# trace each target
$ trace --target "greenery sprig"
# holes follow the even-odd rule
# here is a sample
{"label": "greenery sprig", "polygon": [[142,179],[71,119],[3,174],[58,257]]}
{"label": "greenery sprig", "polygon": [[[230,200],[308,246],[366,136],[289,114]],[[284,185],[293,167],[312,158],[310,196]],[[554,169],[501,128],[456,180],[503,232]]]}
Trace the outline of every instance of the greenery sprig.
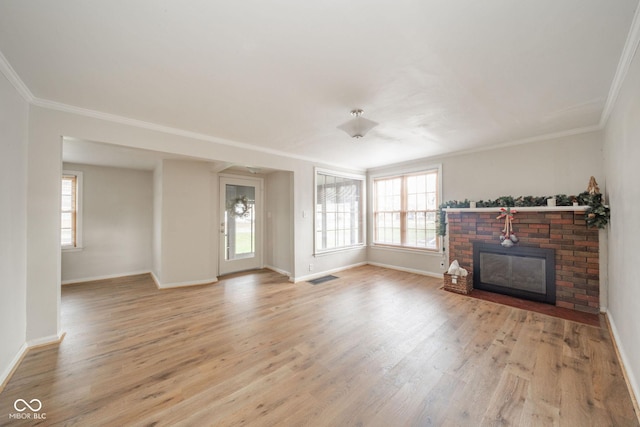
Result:
{"label": "greenery sprig", "polygon": [[[610,217],[610,209],[602,203],[602,194],[591,194],[585,191],[577,196],[568,196],[564,194],[560,194],[553,196],[522,196],[515,198],[511,196],[502,196],[494,200],[481,200],[475,203],[477,207],[530,207],[547,206],[547,198],[554,197],[556,200],[556,206],[572,206],[573,202],[577,201],[580,206],[589,206],[586,212],[585,220],[588,227],[604,228],[608,224]],[[438,213],[437,230],[438,235],[442,236],[446,236],[446,217],[445,208],[470,208],[470,201],[466,199],[463,201],[453,200],[440,204]]]}
{"label": "greenery sprig", "polygon": [[610,208],[602,203],[602,194],[589,194],[587,191],[578,195],[578,200],[579,204],[589,205],[589,208],[586,212],[585,219],[588,227],[596,227],[600,229],[605,228],[610,219]]}

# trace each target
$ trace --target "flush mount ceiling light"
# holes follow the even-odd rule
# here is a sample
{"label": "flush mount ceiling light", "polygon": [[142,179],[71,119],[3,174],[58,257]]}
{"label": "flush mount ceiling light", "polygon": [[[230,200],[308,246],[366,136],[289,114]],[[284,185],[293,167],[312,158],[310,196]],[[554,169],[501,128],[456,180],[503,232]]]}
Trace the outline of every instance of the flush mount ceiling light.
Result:
{"label": "flush mount ceiling light", "polygon": [[336,127],[341,130],[342,130],[348,134],[353,138],[362,138],[365,134],[379,124],[375,122],[361,117],[363,110],[359,109],[351,110],[351,114],[354,118]]}

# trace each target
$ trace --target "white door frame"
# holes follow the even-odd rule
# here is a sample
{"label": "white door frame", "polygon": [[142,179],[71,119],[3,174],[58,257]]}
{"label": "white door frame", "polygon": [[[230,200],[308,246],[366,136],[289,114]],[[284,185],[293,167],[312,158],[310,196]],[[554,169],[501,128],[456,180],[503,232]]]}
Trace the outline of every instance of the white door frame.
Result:
{"label": "white door frame", "polygon": [[[263,192],[264,182],[263,178],[240,175],[224,174],[218,174],[219,180],[219,196],[218,219],[217,225],[219,246],[218,257],[218,275],[223,275],[241,271],[263,268],[264,228],[264,201]],[[255,245],[253,257],[230,260],[226,260],[225,233],[226,188],[226,184],[237,185],[251,186],[255,187]]]}

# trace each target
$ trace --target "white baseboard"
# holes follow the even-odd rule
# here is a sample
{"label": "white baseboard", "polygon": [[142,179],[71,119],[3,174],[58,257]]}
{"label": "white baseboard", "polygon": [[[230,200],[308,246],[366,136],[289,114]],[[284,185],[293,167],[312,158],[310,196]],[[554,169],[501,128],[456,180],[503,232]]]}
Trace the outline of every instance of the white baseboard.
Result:
{"label": "white baseboard", "polygon": [[630,389],[629,391],[636,411],[636,414],[640,421],[640,408],[638,404],[640,396],[640,388],[633,371],[628,368],[632,366],[629,359],[621,345],[622,341],[617,330],[614,320],[610,313],[607,313],[606,317],[613,337],[613,343],[616,349],[616,351],[619,357],[623,373]]}
{"label": "white baseboard", "polygon": [[29,349],[35,348],[43,346],[55,344],[59,344],[64,338],[66,334],[63,332],[59,332],[58,335],[53,335],[32,340],[28,341],[26,344]]}
{"label": "white baseboard", "polygon": [[291,273],[287,271],[269,265],[265,265],[264,268],[267,269],[271,270],[275,272],[288,277],[291,278]]}
{"label": "white baseboard", "polygon": [[28,351],[28,347],[25,341],[9,364],[5,369],[0,375],[0,393],[2,391],[10,379],[12,375]]}
{"label": "white baseboard", "polygon": [[177,282],[167,283],[161,283],[157,277],[153,272],[150,272],[151,276],[155,283],[158,289],[168,289],[184,287],[205,285],[214,283],[218,281],[217,277],[212,278],[210,279],[206,279],[194,281]]}
{"label": "white baseboard", "polygon": [[79,283],[100,280],[112,279],[117,278],[136,275],[150,273],[149,269],[137,271],[124,273],[113,274],[101,276],[88,277],[84,278],[64,280],[60,283],[63,285]]}
{"label": "white baseboard", "polygon": [[6,368],[0,375],[0,393],[2,391],[21,362],[28,352],[30,350],[35,348],[49,345],[58,344],[62,341],[65,335],[65,334],[61,332],[57,335],[56,335],[39,338],[23,343],[19,350]]}
{"label": "white baseboard", "polygon": [[297,277],[290,279],[294,283],[311,280],[330,274],[341,271],[365,265],[367,265],[367,261],[354,264],[350,265],[333,269],[327,270],[309,275]]}
{"label": "white baseboard", "polygon": [[437,278],[442,279],[444,278],[443,273],[435,273],[427,271],[414,269],[385,264],[381,263],[373,262],[368,262],[369,265],[381,267],[405,272],[417,274]]}

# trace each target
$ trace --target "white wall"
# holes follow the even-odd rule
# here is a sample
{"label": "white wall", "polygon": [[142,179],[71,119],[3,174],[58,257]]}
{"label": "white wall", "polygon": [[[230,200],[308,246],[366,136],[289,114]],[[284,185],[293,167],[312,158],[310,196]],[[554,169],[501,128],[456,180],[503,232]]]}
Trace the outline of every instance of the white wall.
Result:
{"label": "white wall", "polygon": [[293,177],[291,172],[280,171],[269,173],[265,178],[266,225],[265,242],[265,265],[284,274],[291,276],[293,260],[292,248],[293,244],[293,232],[292,228],[293,202],[292,192],[293,186]]}
{"label": "white wall", "polygon": [[0,214],[0,385],[4,382],[26,343],[27,316],[26,311],[27,280],[26,271],[27,201],[27,141],[28,105],[1,73],[0,75],[0,149],[0,199],[3,205]]}
{"label": "white wall", "polygon": [[161,286],[166,287],[208,282],[216,280],[216,270],[217,260],[212,254],[211,229],[212,225],[211,203],[210,199],[213,195],[210,176],[210,166],[207,162],[175,160],[164,160],[162,165],[161,236],[153,237],[161,240],[161,257],[160,270],[154,273]]}
{"label": "white wall", "polygon": [[[494,199],[501,196],[536,196],[562,194],[578,194],[586,190],[591,175],[595,176],[603,192],[605,188],[605,179],[602,166],[602,132],[591,132],[583,134],[478,152],[431,159],[425,159],[371,170],[369,175],[402,173],[408,170],[431,167],[438,164],[442,165],[443,202],[451,200],[480,200]],[[441,253],[430,253],[405,251],[378,247],[369,247],[368,258],[370,262],[428,274],[441,274],[440,261],[444,259],[446,265],[449,259]],[[369,188],[369,200],[373,199]]]}
{"label": "white wall", "polygon": [[582,134],[468,154],[443,158],[443,201],[470,199],[468,200],[493,199],[504,195],[521,196],[531,195],[536,196],[562,194],[578,194],[586,190],[590,176],[595,176],[602,191],[605,187],[605,178],[603,174],[602,132],[591,132]]}
{"label": "white wall", "polygon": [[163,170],[162,166],[162,162],[158,162],[153,173],[153,222],[152,245],[152,266],[151,271],[155,276],[157,281],[162,277],[162,193],[162,174]]}
{"label": "white wall", "polygon": [[60,326],[61,270],[60,229],[60,210],[61,188],[60,180],[62,168],[62,134],[39,126],[47,115],[45,110],[31,106],[29,110],[29,130],[27,183],[27,341],[34,344],[58,341],[62,333]]}
{"label": "white wall", "polygon": [[65,163],[63,169],[83,172],[82,217],[83,249],[62,252],[62,283],[83,281],[108,277],[129,275],[151,271],[152,261],[153,173],[149,171]]}
{"label": "white wall", "polygon": [[637,217],[640,209],[640,54],[636,53],[605,130],[604,150],[605,154],[605,170],[607,177],[607,200],[611,208],[611,219],[608,236],[608,276],[609,280],[608,315],[636,397],[640,397],[640,279],[636,269],[640,259],[640,222]]}

